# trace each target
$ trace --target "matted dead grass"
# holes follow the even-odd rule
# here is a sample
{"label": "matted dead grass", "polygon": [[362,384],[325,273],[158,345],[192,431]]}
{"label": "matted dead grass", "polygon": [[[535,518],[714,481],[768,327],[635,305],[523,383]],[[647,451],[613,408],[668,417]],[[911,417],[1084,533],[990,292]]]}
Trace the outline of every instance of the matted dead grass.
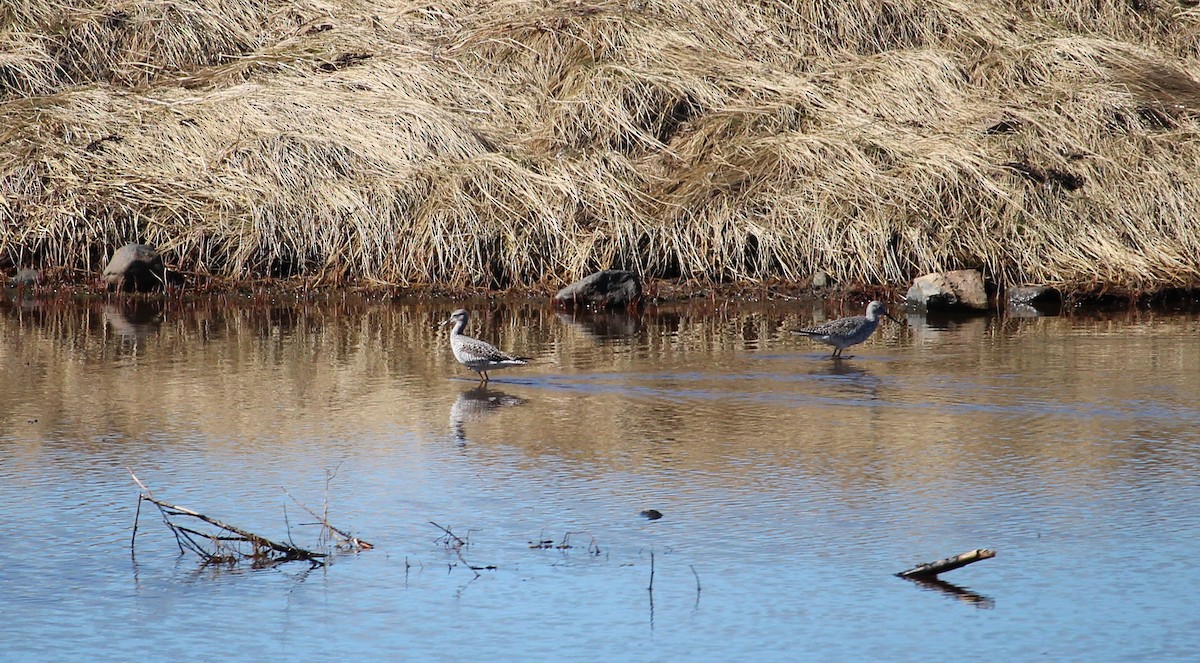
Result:
{"label": "matted dead grass", "polygon": [[844,284],[897,284],[923,271],[978,266],[999,282],[1044,282],[1074,289],[1151,290],[1200,284],[1200,170],[1197,10],[1161,2],[851,0],[847,2],[556,2],[459,0],[451,3],[248,0],[93,0],[64,6],[50,0],[18,0],[0,10],[0,262],[10,266],[55,265],[95,273],[115,246],[134,240],[153,243],[179,269],[226,278],[302,275],[322,280],[490,288],[553,286],[601,267],[629,268],[648,276],[717,282],[804,281],[818,269]]}

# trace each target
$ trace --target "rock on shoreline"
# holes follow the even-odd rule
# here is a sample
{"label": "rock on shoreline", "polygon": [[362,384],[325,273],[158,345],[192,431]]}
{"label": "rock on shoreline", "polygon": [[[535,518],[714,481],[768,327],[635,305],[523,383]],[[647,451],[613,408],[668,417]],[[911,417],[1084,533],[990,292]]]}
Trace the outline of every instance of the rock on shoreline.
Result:
{"label": "rock on shoreline", "polygon": [[633,272],[621,270],[603,270],[587,276],[559,290],[553,297],[553,303],[557,306],[570,309],[579,307],[626,308],[639,304],[643,297],[642,286],[639,277]]}

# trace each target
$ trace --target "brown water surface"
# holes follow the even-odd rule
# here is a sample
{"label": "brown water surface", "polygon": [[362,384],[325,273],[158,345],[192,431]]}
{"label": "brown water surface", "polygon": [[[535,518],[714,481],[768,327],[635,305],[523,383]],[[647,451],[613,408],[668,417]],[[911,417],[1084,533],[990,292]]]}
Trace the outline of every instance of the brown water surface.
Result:
{"label": "brown water surface", "polygon": [[[528,367],[496,372],[485,390],[452,357],[442,322],[462,301],[277,303],[222,297],[195,302],[14,300],[0,304],[0,524],[6,560],[0,572],[0,641],[16,658],[206,658],[225,655],[331,657],[348,653],[410,660],[455,657],[483,660],[948,660],[969,655],[989,660],[1188,660],[1200,646],[1200,623],[1189,606],[1200,575],[1186,560],[1200,541],[1200,323],[1195,313],[1134,312],[1035,318],[907,318],[905,327],[888,323],[846,360],[785,329],[861,311],[862,302],[663,306],[637,315],[564,315],[536,303],[474,302],[469,333],[535,359]],[[168,530],[144,512],[133,557],[130,539],[138,493],[129,467],[161,497],[269,536],[313,542],[317,532],[281,488],[312,505],[328,503],[330,519],[378,546],[318,569],[292,564],[263,570],[208,568],[179,553]],[[917,585],[892,576],[910,565],[981,547],[998,550],[997,557],[945,575],[942,584]],[[469,538],[461,558],[445,546],[431,520]],[[638,516],[646,508],[663,512],[660,521]],[[571,548],[532,549],[545,539]],[[465,564],[496,567],[476,575]]]}

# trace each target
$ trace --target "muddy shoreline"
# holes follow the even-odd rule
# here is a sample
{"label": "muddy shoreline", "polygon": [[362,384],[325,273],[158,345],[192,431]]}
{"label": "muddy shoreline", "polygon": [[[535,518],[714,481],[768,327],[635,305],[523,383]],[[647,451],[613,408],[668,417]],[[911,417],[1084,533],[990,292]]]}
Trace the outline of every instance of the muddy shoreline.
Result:
{"label": "muddy shoreline", "polygon": [[[84,300],[133,299],[144,300],[193,299],[224,296],[270,301],[327,302],[341,300],[381,301],[444,300],[506,301],[535,300],[551,301],[559,286],[548,285],[500,290],[481,288],[458,288],[436,285],[405,285],[361,282],[323,283],[317,279],[225,279],[188,275],[184,286],[150,293],[116,293],[94,279],[68,280],[52,275],[33,284],[17,284],[7,278],[2,288],[7,298],[63,299]],[[876,299],[898,303],[903,301],[908,285],[854,285],[814,288],[810,284],[775,281],[747,284],[713,283],[650,279],[643,284],[645,298],[639,307],[705,303],[724,306],[741,303],[842,301],[863,302]],[[1200,288],[1163,287],[1139,292],[1118,288],[1101,288],[1063,292],[1062,312],[1077,309],[1121,310],[1125,309],[1200,310]],[[988,284],[990,311],[1004,310],[1004,298],[994,284]]]}

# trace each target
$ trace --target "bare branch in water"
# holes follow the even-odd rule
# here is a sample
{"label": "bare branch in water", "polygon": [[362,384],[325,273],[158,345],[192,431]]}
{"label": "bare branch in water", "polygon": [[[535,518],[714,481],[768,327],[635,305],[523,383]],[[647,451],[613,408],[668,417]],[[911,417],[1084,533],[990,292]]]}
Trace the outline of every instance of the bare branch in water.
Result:
{"label": "bare branch in water", "polygon": [[[332,532],[341,537],[336,545],[340,548],[345,548],[362,550],[373,549],[374,545],[350,534],[343,530],[333,526],[328,521],[328,502],[323,509],[323,515],[319,515],[307,506],[296,499],[287,489],[283,488],[283,492],[294,502],[306,512],[318,520],[325,530]],[[326,492],[326,501],[328,492],[328,486]]]}
{"label": "bare branch in water", "polygon": [[432,521],[427,522],[442,531],[444,535],[435,539],[435,542],[441,542],[446,548],[454,551],[461,562],[478,576],[480,570],[493,570],[497,569],[497,565],[489,565],[481,566],[475,565],[467,561],[463,555],[462,549],[469,544],[469,534],[467,539],[462,538],[455,534],[448,528],[440,525]]}
{"label": "bare branch in water", "polygon": [[442,531],[446,535],[435,540],[437,542],[441,542],[448,547],[455,548],[459,548],[468,545],[468,541],[463,539],[456,535],[449,529],[440,525],[433,521],[429,521],[430,524]]}
{"label": "bare branch in water", "polygon": [[[139,496],[139,512],[141,501],[148,501],[157,507],[167,526],[173,533],[182,552],[188,550],[198,555],[205,564],[223,563],[230,564],[249,559],[258,568],[289,561],[308,561],[315,565],[323,564],[325,554],[278,542],[193,510],[166,502],[155,497],[144,483],[130,470],[131,477],[143,491]],[[200,530],[180,523],[200,521],[217,528],[216,532]],[[238,544],[250,544],[251,553],[242,552]]]}

